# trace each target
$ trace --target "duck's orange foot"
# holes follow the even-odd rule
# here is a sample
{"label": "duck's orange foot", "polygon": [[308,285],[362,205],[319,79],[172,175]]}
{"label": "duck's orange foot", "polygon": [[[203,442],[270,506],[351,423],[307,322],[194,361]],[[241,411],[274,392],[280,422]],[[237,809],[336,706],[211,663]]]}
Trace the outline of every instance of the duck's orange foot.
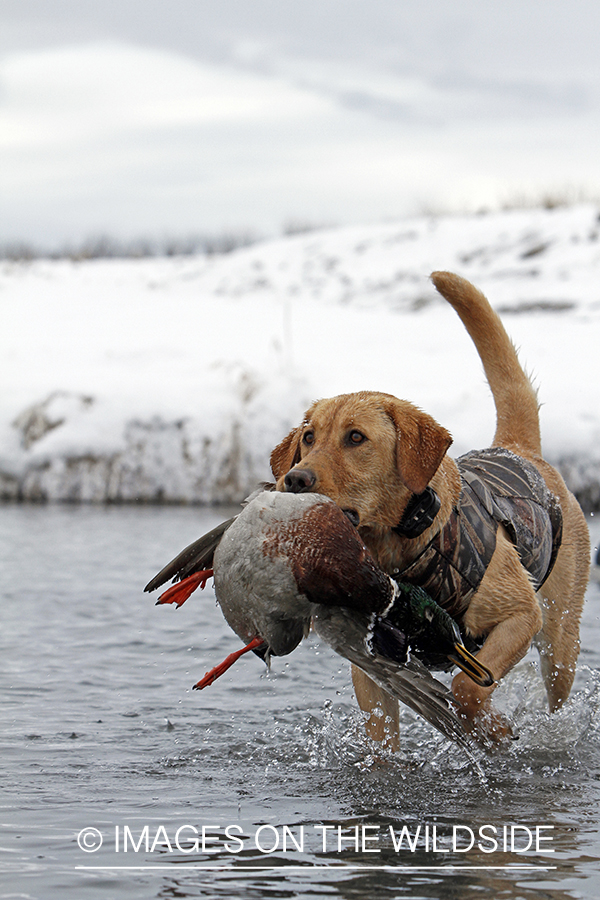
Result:
{"label": "duck's orange foot", "polygon": [[193,574],[172,586],[160,596],[155,605],[170,604],[175,603],[178,609],[198,587],[204,588],[209,578],[213,576],[213,569],[211,568]]}
{"label": "duck's orange foot", "polygon": [[210,685],[237,661],[240,656],[251,650],[254,650],[266,642],[258,635],[247,645],[239,650],[228,655],[223,661],[208,672],[205,675],[200,681],[193,686],[193,689],[201,690],[205,687]]}

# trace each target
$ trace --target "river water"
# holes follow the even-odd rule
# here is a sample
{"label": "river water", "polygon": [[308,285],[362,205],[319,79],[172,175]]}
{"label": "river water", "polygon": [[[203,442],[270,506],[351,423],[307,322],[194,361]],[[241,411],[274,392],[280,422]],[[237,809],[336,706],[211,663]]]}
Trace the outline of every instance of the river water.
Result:
{"label": "river water", "polygon": [[[141,588],[184,545],[228,515],[228,510],[157,507],[0,506],[0,645],[1,769],[0,897],[48,900],[180,898],[463,898],[472,892],[483,898],[597,898],[600,894],[600,584],[590,584],[583,628],[580,667],[572,699],[558,715],[548,717],[534,653],[526,658],[498,691],[498,702],[516,721],[520,738],[506,747],[469,758],[408,711],[403,712],[403,751],[391,758],[367,743],[349,684],[348,664],[312,637],[287,658],[274,660],[271,673],[250,653],[210,688],[198,693],[190,685],[241,644],[224,622],[210,587],[193,595],[183,608],[157,607]],[[600,538],[600,522],[589,520],[594,545]]]}

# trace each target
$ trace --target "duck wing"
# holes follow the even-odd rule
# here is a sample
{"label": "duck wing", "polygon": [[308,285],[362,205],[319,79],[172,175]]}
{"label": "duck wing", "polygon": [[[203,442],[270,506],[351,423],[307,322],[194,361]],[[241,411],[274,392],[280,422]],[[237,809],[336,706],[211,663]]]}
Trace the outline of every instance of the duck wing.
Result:
{"label": "duck wing", "polygon": [[181,580],[196,572],[211,568],[215,551],[219,544],[224,534],[238,516],[234,516],[218,525],[213,529],[192,543],[183,550],[156,575],[143,590],[150,593],[172,579]]}
{"label": "duck wing", "polygon": [[314,608],[313,621],[317,632],[336,652],[356,665],[390,694],[420,715],[446,737],[461,745],[464,749],[472,750],[473,745],[457,712],[456,703],[450,689],[434,678],[421,662],[414,657],[401,664],[370,649],[368,643],[371,621],[370,617],[361,617],[354,612],[350,615],[344,610],[319,606]]}
{"label": "duck wing", "polygon": [[394,697],[420,715],[445,736],[464,747],[472,748],[472,744],[466,732],[462,721],[458,715],[453,695],[448,688],[432,676],[430,672],[416,657],[401,666],[394,665],[385,658],[377,657],[373,659],[355,663]]}
{"label": "duck wing", "polygon": [[[164,584],[171,579],[181,581],[194,573],[212,568],[214,553],[220,542],[223,535],[234,521],[238,518],[238,514],[223,522],[185,548],[154,577],[144,588],[144,592],[151,592]],[[240,504],[245,507],[257,496],[264,491],[271,492],[275,490],[275,483],[261,483],[255,491]]]}

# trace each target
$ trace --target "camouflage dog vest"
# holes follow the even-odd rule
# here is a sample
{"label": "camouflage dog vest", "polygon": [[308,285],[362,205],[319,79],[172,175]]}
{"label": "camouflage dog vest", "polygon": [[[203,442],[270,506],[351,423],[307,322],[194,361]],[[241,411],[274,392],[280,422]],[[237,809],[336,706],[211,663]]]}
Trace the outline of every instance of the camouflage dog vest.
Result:
{"label": "camouflage dog vest", "polygon": [[495,548],[498,526],[502,524],[516,548],[535,590],[540,588],[552,570],[562,538],[562,515],[558,498],[550,492],[538,470],[526,460],[503,448],[492,448],[481,451],[473,451],[457,459],[462,485],[458,503],[449,519],[420,555],[406,569],[393,574],[396,579],[419,585],[462,626],[465,612],[489,565]]}

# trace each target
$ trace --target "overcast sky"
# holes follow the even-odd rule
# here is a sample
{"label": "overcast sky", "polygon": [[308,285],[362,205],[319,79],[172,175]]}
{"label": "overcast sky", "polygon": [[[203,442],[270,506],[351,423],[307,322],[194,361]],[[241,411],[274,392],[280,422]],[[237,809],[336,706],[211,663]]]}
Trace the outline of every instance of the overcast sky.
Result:
{"label": "overcast sky", "polygon": [[348,223],[379,221],[425,209],[474,209],[547,192],[583,191],[600,196],[600,4],[595,0],[287,0],[0,0],[0,243],[21,239],[50,247],[104,233],[125,237],[218,233],[227,229],[277,233],[285,222]]}

